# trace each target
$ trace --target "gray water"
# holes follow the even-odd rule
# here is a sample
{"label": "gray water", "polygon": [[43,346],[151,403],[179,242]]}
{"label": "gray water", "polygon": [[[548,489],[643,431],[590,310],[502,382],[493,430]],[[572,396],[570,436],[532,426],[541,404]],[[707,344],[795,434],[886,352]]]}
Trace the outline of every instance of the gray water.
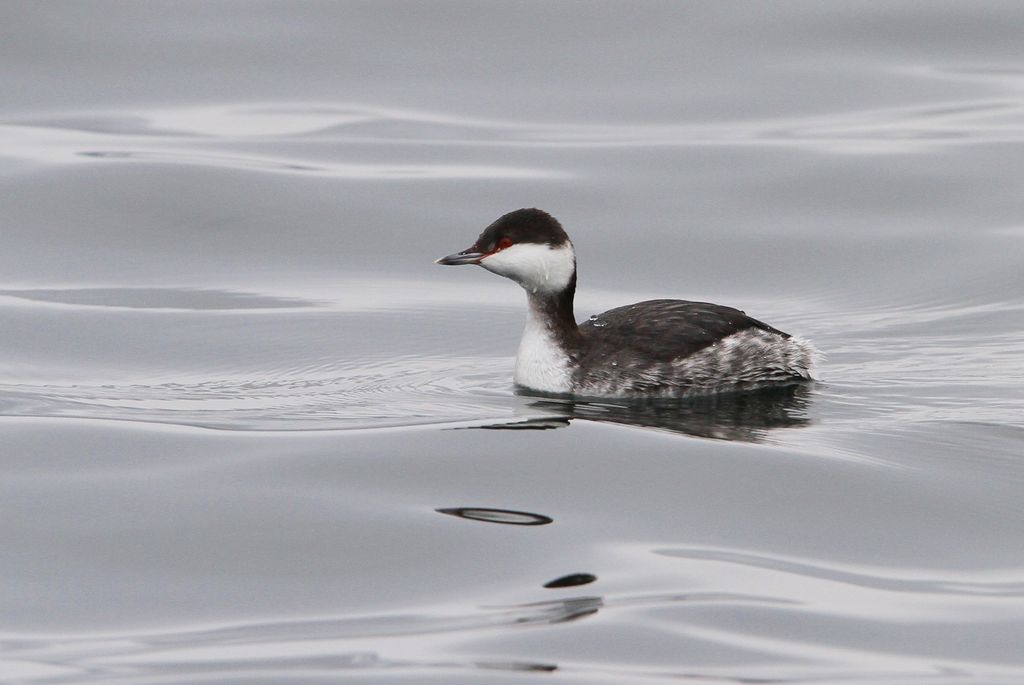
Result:
{"label": "gray water", "polygon": [[[1024,6],[997,2],[574,3],[96,2],[5,2],[0,9],[0,676],[4,684],[333,683],[1022,683],[1024,662]],[[537,205],[559,216],[576,243],[581,271],[577,318],[648,297],[677,297],[726,303],[815,342],[827,356],[816,385],[790,392],[663,405],[559,402],[515,394],[510,376],[525,303],[517,286],[477,269],[440,269],[432,259],[465,247],[500,213]]]}

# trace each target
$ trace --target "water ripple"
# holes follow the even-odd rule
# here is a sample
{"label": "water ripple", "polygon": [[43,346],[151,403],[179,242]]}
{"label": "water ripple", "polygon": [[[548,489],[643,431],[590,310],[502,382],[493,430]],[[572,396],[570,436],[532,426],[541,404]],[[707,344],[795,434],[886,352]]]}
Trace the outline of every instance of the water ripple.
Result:
{"label": "water ripple", "polygon": [[511,399],[489,389],[508,383],[495,377],[482,381],[474,366],[480,360],[452,358],[423,358],[413,363],[406,359],[378,360],[352,360],[350,367],[332,363],[319,377],[307,376],[255,380],[251,378],[206,378],[190,382],[75,384],[71,385],[15,383],[0,384],[0,415],[14,416],[88,418],[168,423],[232,430],[329,430],[410,425],[491,419],[508,413]]}
{"label": "water ripple", "polygon": [[298,309],[321,306],[323,303],[308,299],[223,290],[190,288],[119,288],[12,289],[0,290],[0,295],[30,301],[65,305],[137,309],[154,309],[184,311],[223,310]]}
{"label": "water ripple", "polygon": [[490,631],[554,626],[588,618],[604,612],[623,613],[691,607],[705,612],[733,607],[772,607],[780,604],[768,597],[727,593],[695,593],[689,594],[610,597],[583,595],[558,600],[471,609],[453,609],[411,614],[386,614],[358,617],[287,620],[141,634],[74,637],[6,635],[0,647],[5,672],[24,683],[99,683],[236,682],[240,674],[252,674],[248,682],[277,682],[298,677],[304,682],[333,682],[350,674],[419,673],[419,682],[463,672],[483,683],[489,671],[553,672],[625,683],[687,680],[730,683],[873,682],[966,683],[1012,675],[1017,671],[950,659],[934,661],[896,653],[887,655],[779,638],[754,639],[742,630],[715,630],[695,623],[679,633],[650,615],[645,621],[647,634],[665,639],[698,639],[717,647],[760,644],[774,648],[780,664],[735,662],[684,667],[568,659],[498,661],[473,655],[472,640],[486,637]]}
{"label": "water ripple", "polygon": [[[713,122],[687,121],[672,123],[517,122],[347,103],[315,105],[241,105],[65,115],[0,122],[0,136],[5,156],[52,163],[66,163],[74,159],[184,164],[281,173],[298,173],[349,179],[567,178],[567,171],[488,164],[357,163],[340,159],[324,160],[324,145],[358,143],[388,145],[398,142],[415,145],[565,147],[780,146],[842,154],[885,154],[924,151],[947,145],[1024,142],[1024,103],[1020,74],[1010,70],[984,76],[1001,79],[999,96],[835,112],[821,115]],[[968,78],[971,70],[931,70],[913,74],[918,78]],[[264,146],[271,141],[289,144],[296,154],[289,156],[267,155]],[[229,152],[208,149],[225,143],[253,149]]]}
{"label": "water ripple", "polygon": [[900,569],[898,574],[877,569],[865,570],[859,572],[828,565],[724,550],[695,548],[691,549],[669,548],[654,551],[661,556],[700,561],[721,562],[757,570],[776,571],[799,576],[889,592],[904,594],[931,594],[935,595],[1010,598],[1024,598],[1024,581],[1020,580],[1020,572],[1016,570],[1002,575],[1011,579],[999,579],[970,581],[953,578],[922,578],[906,577],[907,569]]}
{"label": "water ripple", "polygon": [[220,677],[230,679],[247,670],[284,675],[320,670],[335,676],[347,671],[421,667],[514,670],[555,670],[559,666],[523,662],[437,659],[434,655],[439,644],[496,629],[552,626],[585,619],[606,610],[634,610],[638,607],[772,605],[772,600],[753,595],[718,593],[639,595],[611,598],[589,595],[503,606],[441,609],[414,614],[383,614],[371,616],[285,620],[143,634],[65,637],[5,635],[0,642],[0,664],[20,668],[20,681],[46,683],[74,677],[74,682],[152,682],[173,674],[214,682]]}
{"label": "water ripple", "polygon": [[388,164],[312,162],[247,155],[234,155],[203,153],[187,151],[115,150],[92,150],[75,152],[78,156],[97,159],[179,164],[201,167],[215,167],[244,170],[302,174],[354,180],[451,179],[469,178],[480,179],[564,178],[568,175],[538,169],[516,168],[492,165],[444,164]]}

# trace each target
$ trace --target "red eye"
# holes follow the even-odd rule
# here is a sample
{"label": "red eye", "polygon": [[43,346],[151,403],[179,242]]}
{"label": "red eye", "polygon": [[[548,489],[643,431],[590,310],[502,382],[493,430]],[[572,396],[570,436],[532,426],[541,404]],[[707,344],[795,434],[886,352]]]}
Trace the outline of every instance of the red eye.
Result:
{"label": "red eye", "polygon": [[507,237],[502,237],[497,243],[497,249],[500,250],[505,249],[513,245],[513,241]]}

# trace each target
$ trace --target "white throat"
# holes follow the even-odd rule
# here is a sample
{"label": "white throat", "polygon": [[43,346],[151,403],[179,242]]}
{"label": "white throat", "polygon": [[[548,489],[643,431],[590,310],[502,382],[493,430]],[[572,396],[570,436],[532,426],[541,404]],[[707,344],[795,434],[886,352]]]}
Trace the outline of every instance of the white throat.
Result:
{"label": "white throat", "polygon": [[575,254],[571,242],[558,246],[534,243],[519,243],[511,246],[484,258],[480,263],[485,269],[514,280],[531,293],[553,293],[562,291],[568,286],[575,271]]}
{"label": "white throat", "polygon": [[571,393],[571,371],[567,354],[562,350],[540,312],[536,311],[531,300],[524,329],[515,363],[514,381],[519,385],[542,392],[559,393]]}

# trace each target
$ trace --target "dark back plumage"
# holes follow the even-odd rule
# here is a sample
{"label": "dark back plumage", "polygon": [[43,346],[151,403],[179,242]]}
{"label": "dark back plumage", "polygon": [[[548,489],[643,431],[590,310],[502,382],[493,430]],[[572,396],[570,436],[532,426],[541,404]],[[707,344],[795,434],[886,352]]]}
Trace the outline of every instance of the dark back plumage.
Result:
{"label": "dark back plumage", "polygon": [[786,339],[790,336],[734,308],[709,303],[667,299],[646,301],[609,310],[579,325],[579,330],[584,339],[583,356],[599,359],[612,355],[637,357],[656,362],[667,362],[691,355],[737,332],[754,328],[777,334]]}

